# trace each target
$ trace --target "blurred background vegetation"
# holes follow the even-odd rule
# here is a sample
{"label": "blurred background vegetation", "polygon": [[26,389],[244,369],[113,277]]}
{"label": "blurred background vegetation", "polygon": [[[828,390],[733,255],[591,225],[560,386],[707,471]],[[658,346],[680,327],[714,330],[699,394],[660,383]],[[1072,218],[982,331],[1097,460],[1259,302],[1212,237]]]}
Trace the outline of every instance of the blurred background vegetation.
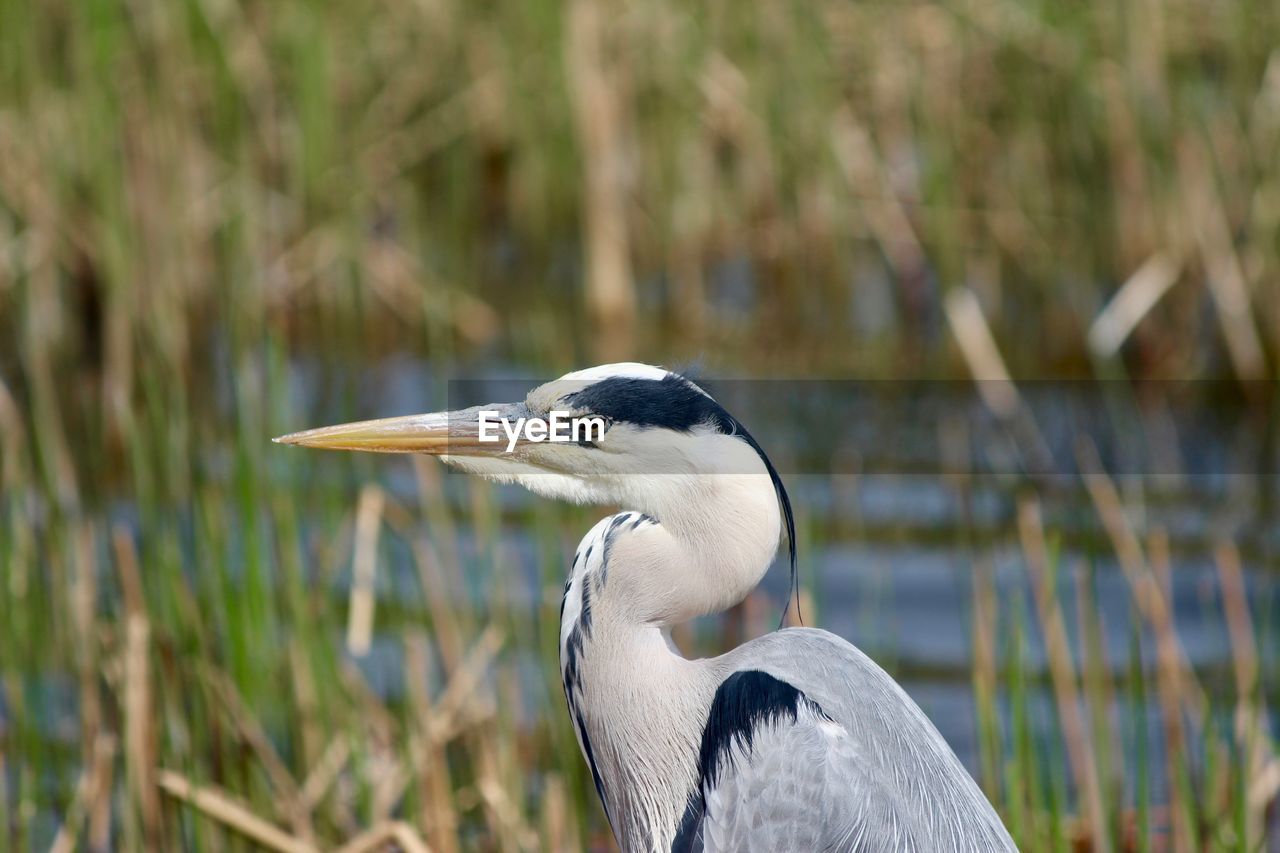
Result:
{"label": "blurred background vegetation", "polygon": [[[593,513],[529,502],[422,464],[288,453],[266,439],[306,425],[444,406],[450,376],[547,375],[609,359],[688,364],[719,376],[986,379],[1225,379],[1233,411],[1262,425],[1261,466],[1222,481],[1111,480],[1084,447],[1081,479],[1054,491],[1026,477],[971,478],[964,463],[930,481],[946,511],[933,520],[908,490],[884,525],[799,501],[811,620],[879,604],[825,597],[820,555],[849,555],[845,569],[873,588],[896,584],[895,561],[945,558],[964,632],[959,664],[903,657],[891,608],[870,617],[875,652],[934,716],[959,713],[947,731],[1026,849],[1261,849],[1280,780],[1266,698],[1274,695],[1276,630],[1275,389],[1280,302],[1280,5],[1264,0],[845,2],[680,3],[228,0],[0,0],[0,849],[211,849],[607,849],[612,843],[562,711],[555,642],[563,566]],[[769,625],[776,609],[766,595],[683,639],[706,654]],[[980,396],[995,417],[1025,425],[1016,390],[995,381]],[[1223,653],[1199,655],[1179,630],[1192,611]],[[996,511],[977,533],[972,508],[988,486]],[[1168,515],[1197,518],[1200,535],[1180,537]],[[940,684],[959,705],[929,704]]]}

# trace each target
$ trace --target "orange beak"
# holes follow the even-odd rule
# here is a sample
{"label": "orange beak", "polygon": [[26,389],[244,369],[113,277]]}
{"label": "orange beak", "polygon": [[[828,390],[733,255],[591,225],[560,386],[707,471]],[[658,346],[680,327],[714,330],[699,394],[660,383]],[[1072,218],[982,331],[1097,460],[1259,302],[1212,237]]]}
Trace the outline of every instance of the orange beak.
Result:
{"label": "orange beak", "polygon": [[389,453],[418,453],[436,456],[484,456],[503,452],[504,442],[481,441],[478,417],[479,410],[507,410],[513,407],[493,405],[457,411],[412,415],[356,422],[307,430],[278,437],[272,440],[278,443],[325,449]]}

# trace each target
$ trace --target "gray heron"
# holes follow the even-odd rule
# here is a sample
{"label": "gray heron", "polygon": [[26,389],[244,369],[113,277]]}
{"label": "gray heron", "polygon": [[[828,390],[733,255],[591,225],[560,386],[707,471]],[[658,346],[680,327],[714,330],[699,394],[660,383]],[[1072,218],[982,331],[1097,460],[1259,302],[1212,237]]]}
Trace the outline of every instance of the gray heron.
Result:
{"label": "gray heron", "polygon": [[[712,659],[686,659],[671,639],[671,628],[699,616],[724,611],[750,594],[773,561],[785,527],[795,573],[794,521],[782,479],[759,444],[736,419],[695,383],[674,372],[642,364],[614,364],[578,371],[535,388],[520,402],[326,427],[280,437],[279,442],[320,448],[431,454],[462,470],[495,481],[517,483],[545,497],[628,508],[597,523],[577,547],[561,606],[560,663],[565,695],[580,747],[617,840],[624,851],[809,851],[898,850],[995,851],[1016,849],[998,815],[932,723],[894,680],[856,647],[829,632],[808,628],[779,629]],[[545,420],[556,412],[600,428],[593,436],[559,441],[545,440]],[[493,419],[506,423],[513,439],[492,440]],[[508,426],[544,420],[538,434]]]}

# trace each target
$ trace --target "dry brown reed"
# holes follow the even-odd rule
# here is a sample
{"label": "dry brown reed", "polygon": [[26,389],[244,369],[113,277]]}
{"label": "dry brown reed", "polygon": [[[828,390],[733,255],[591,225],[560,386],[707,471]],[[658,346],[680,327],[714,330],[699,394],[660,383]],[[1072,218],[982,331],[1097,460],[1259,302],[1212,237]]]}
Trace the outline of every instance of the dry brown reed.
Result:
{"label": "dry brown reed", "polygon": [[355,533],[355,550],[353,560],[353,576],[348,614],[347,637],[347,648],[354,657],[361,657],[368,653],[372,641],[374,617],[376,572],[379,535],[385,501],[383,490],[371,485],[362,490],[358,506]]}
{"label": "dry brown reed", "polygon": [[168,770],[161,770],[158,775],[158,785],[169,795],[187,803],[231,829],[243,835],[266,848],[284,853],[316,853],[318,848],[290,835],[282,829],[259,817],[250,809],[224,792],[212,788],[194,785],[182,775]]}
{"label": "dry brown reed", "polygon": [[1092,739],[1083,717],[1075,667],[1056,588],[1056,567],[1051,561],[1038,503],[1024,497],[1018,504],[1018,528],[1046,648],[1065,745],[1076,789],[1081,795],[1084,806],[1081,817],[1094,851],[1111,850],[1107,828],[1107,820]]}
{"label": "dry brown reed", "polygon": [[625,360],[634,351],[636,302],[631,264],[627,201],[633,157],[625,128],[625,103],[618,66],[620,54],[613,45],[611,21],[622,9],[591,0],[574,0],[567,5],[565,62],[574,109],[575,124],[583,152],[584,192],[582,204],[586,260],[584,279],[588,305],[596,330],[594,346],[596,359],[606,362]]}
{"label": "dry brown reed", "polygon": [[133,834],[131,844],[156,849],[162,846],[161,814],[155,779],[157,729],[153,710],[151,659],[151,629],[133,536],[123,529],[115,529],[113,542],[125,613],[123,655],[121,672],[123,699],[125,768],[131,803],[136,804],[137,816],[130,808],[125,823],[126,838]]}
{"label": "dry brown reed", "polygon": [[1149,257],[1124,283],[1094,320],[1089,330],[1089,344],[1094,356],[1105,360],[1113,358],[1134,329],[1151,311],[1178,279],[1182,266],[1163,253],[1158,252]]}

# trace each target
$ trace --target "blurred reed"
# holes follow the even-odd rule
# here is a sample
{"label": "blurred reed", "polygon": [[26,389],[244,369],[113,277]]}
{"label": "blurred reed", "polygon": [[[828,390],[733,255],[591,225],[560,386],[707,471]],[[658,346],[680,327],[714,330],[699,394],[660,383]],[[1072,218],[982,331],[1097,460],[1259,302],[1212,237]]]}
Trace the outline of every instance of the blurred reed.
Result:
{"label": "blurred reed", "polygon": [[[328,378],[401,352],[428,354],[437,365],[516,362],[537,370],[626,355],[673,363],[715,353],[713,367],[750,374],[999,377],[990,406],[1035,443],[1013,382],[1032,375],[1274,378],[1280,323],[1280,12],[1273,4],[957,2],[625,6],[617,2],[345,4],[0,0],[0,784],[0,847],[344,850],[599,849],[611,843],[560,701],[555,655],[562,567],[587,514],[541,507],[513,520],[536,531],[537,573],[528,607],[476,592],[504,555],[504,517],[483,483],[453,501],[433,464],[414,464],[417,505],[372,486],[372,461],[276,455],[265,439],[302,423],[288,371],[296,359]],[[1143,525],[1089,448],[1080,449],[1084,479],[1104,540],[1128,582],[1135,623],[1130,661],[1107,660],[1091,565],[1073,566],[1077,643],[1070,645],[1054,532],[1028,496],[1013,531],[1033,580],[1032,607],[1001,607],[987,544],[956,534],[973,567],[972,666],[983,784],[1026,849],[1259,849],[1280,783],[1266,707],[1268,625],[1254,623],[1234,546],[1224,538],[1217,559],[1234,665],[1227,728],[1213,722],[1225,702],[1190,667],[1171,616],[1168,537]],[[1157,703],[1168,784],[1149,778],[1145,730],[1118,733],[1117,702]],[[1063,743],[1043,750],[1030,737],[1032,691],[1049,683]],[[321,394],[328,408],[350,410],[359,388],[339,380]],[[1026,651],[1038,635],[1051,652],[1047,673],[1031,669]],[[414,568],[410,581],[381,570],[398,553]],[[816,522],[804,530],[809,551],[828,535]],[[972,484],[954,473],[955,494],[967,504]]]}

